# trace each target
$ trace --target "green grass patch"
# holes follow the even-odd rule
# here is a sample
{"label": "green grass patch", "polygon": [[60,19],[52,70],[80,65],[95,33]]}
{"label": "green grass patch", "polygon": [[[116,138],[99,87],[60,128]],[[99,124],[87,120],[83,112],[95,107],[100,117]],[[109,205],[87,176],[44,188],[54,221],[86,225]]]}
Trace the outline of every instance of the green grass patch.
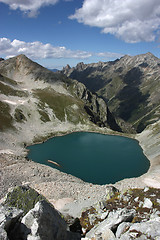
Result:
{"label": "green grass patch", "polygon": [[[77,122],[81,121],[81,117],[84,112],[83,108],[83,104],[81,100],[76,99],[71,96],[60,94],[56,92],[51,88],[46,88],[44,89],[39,89],[34,91],[34,95],[40,100],[41,110],[41,115],[46,122],[47,118],[47,117],[44,112],[45,112],[46,104],[47,104],[50,109],[52,109],[57,118],[61,121],[65,121],[65,113],[67,116],[67,120],[72,122],[75,123],[79,123]],[[79,107],[76,109],[74,109],[73,106],[75,104]],[[43,110],[43,114],[42,112]]]}
{"label": "green grass patch", "polygon": [[25,92],[20,90],[16,90],[10,86],[7,85],[1,82],[0,83],[0,93],[5,95],[8,96],[15,96],[22,97],[26,97],[28,96]]}
{"label": "green grass patch", "polygon": [[38,110],[38,113],[39,111],[41,121],[46,122],[50,121],[50,119],[48,115],[45,111],[41,110]]}
{"label": "green grass patch", "polygon": [[10,108],[8,104],[0,101],[0,131],[3,131],[9,128],[14,128],[13,125],[13,119],[11,115],[10,114]]}
{"label": "green grass patch", "polygon": [[15,207],[24,211],[23,215],[24,215],[30,210],[34,207],[37,202],[43,200],[47,201],[45,197],[41,195],[33,189],[29,187],[21,186],[19,186],[15,188],[14,187],[13,191],[8,193],[6,198],[5,203],[6,204],[11,207]]}
{"label": "green grass patch", "polygon": [[12,86],[17,86],[17,82],[0,74],[0,81],[1,81]]}

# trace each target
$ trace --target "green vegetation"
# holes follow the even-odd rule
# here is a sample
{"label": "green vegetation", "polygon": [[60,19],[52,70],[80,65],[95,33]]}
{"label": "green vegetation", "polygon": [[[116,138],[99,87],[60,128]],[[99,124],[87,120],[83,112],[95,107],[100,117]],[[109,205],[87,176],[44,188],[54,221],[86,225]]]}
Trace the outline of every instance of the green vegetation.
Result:
{"label": "green vegetation", "polygon": [[0,93],[8,96],[15,96],[22,97],[26,97],[28,96],[26,92],[25,94],[25,92],[20,90],[16,90],[10,86],[7,85],[1,82],[0,83]]}
{"label": "green vegetation", "polygon": [[[106,86],[102,89],[100,89],[100,91],[98,93],[103,96],[106,96],[107,99],[109,99],[109,102],[114,96],[115,98],[116,93],[118,93],[124,86],[124,85],[123,81],[120,76],[112,76],[112,81],[111,81],[105,85]],[[108,80],[108,77],[107,78]]]}
{"label": "green vegetation", "polygon": [[17,82],[0,74],[0,81],[12,86],[17,86]]}
{"label": "green vegetation", "polygon": [[1,101],[0,102],[0,131],[4,131],[6,129],[10,128],[14,128],[13,125],[13,119],[11,115],[10,114],[10,108],[8,104]]}
{"label": "green vegetation", "polygon": [[49,122],[50,120],[49,116],[48,115],[45,111],[39,110],[37,111],[39,112],[41,121],[45,122]]}
{"label": "green vegetation", "polygon": [[33,189],[29,187],[21,186],[15,187],[13,191],[8,193],[6,198],[5,203],[6,204],[11,207],[15,207],[24,211],[23,215],[25,215],[28,211],[32,209],[38,201],[44,200],[48,201],[45,198]]}
{"label": "green vegetation", "polygon": [[[66,116],[67,118],[67,120],[71,122],[76,123],[80,122],[85,117],[83,116],[82,118],[82,116],[84,112],[83,108],[83,104],[80,100],[76,99],[71,96],[60,94],[56,92],[51,88],[46,88],[42,90],[40,89],[34,91],[34,95],[40,100],[41,109],[40,113],[44,121],[48,121],[48,117],[45,113],[45,108],[47,108],[46,104],[47,104],[49,108],[53,110],[53,112],[60,121],[65,121]],[[74,108],[75,105],[79,106],[76,108]],[[42,112],[43,110],[43,114]]]}
{"label": "green vegetation", "polygon": [[90,231],[95,225],[102,221],[103,221],[99,216],[99,218],[97,217],[98,213],[96,209],[93,207],[91,207],[91,208],[83,212],[82,213],[80,220],[80,223],[82,227],[83,228],[87,231],[86,232]]}

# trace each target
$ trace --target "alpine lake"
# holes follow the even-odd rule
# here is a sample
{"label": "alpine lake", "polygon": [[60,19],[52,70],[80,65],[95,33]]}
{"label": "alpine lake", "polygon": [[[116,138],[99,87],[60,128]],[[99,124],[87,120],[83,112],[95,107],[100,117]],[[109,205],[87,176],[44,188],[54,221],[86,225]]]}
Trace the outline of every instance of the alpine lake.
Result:
{"label": "alpine lake", "polygon": [[76,132],[78,133],[73,133],[63,136],[58,137],[54,137],[41,144],[37,144],[27,147],[29,151],[27,157],[32,160],[36,162],[50,166],[56,168],[61,171],[72,175],[77,177],[87,182],[98,184],[105,184],[114,183],[123,179],[128,178],[136,177],[140,176],[148,171],[150,165],[149,161],[143,153],[142,149],[139,144],[136,140],[124,137],[119,136],[105,135],[96,133],[82,132]]}

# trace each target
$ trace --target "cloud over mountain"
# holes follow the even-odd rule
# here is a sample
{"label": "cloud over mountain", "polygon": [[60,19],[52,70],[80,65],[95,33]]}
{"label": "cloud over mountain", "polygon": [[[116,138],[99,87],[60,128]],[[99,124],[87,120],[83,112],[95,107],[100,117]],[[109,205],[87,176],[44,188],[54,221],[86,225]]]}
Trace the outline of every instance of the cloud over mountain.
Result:
{"label": "cloud over mountain", "polygon": [[158,32],[160,25],[160,0],[124,0],[120,1],[116,0],[84,0],[83,5],[80,9],[77,9],[73,15],[68,18],[72,19],[76,19],[77,21],[86,25],[93,26],[101,28],[103,33],[108,33],[112,34],[121,39],[127,42],[133,43],[143,41],[154,41]]}
{"label": "cloud over mountain", "polygon": [[7,4],[11,7],[10,8],[14,10],[19,9],[24,12],[29,14],[28,15],[28,16],[33,17],[37,15],[38,11],[38,9],[39,9],[44,6],[52,5],[56,4],[59,0],[29,0],[21,1],[23,0],[0,0],[0,2]]}
{"label": "cloud over mountain", "polygon": [[56,46],[56,47],[48,43],[47,44],[43,44],[43,43],[38,41],[32,42],[26,42],[15,39],[12,42],[10,39],[6,38],[0,38],[0,50],[1,56],[8,58],[21,54],[23,54],[27,56],[32,59],[47,59],[52,58],[56,59],[61,58],[84,59],[89,58],[93,56],[97,56],[101,58],[101,57],[107,59],[113,59],[118,58],[122,56],[123,55],[119,53],[105,52],[99,53],[95,53],[79,50],[74,50],[66,49],[66,47],[62,46]]}
{"label": "cloud over mountain", "polygon": [[38,41],[34,42],[26,42],[14,39],[16,40],[11,41],[10,39],[6,38],[0,38],[0,49],[1,55],[3,55],[7,57],[7,58],[10,57],[15,56],[19,54],[24,54],[28,56],[30,58],[34,59],[53,58],[78,58],[83,59],[91,57],[91,53],[84,51],[77,50],[73,51],[69,49],[67,49],[63,46],[59,46],[55,47],[48,43],[49,44],[44,44]]}

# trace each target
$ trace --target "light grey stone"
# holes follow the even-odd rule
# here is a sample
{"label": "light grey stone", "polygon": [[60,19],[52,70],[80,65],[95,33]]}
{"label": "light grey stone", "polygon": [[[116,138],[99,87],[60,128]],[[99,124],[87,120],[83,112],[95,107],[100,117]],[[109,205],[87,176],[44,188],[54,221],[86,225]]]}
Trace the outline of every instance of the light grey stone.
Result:
{"label": "light grey stone", "polygon": [[29,211],[23,218],[21,222],[22,223],[21,228],[21,233],[24,239],[29,240],[46,240],[44,239],[51,240],[66,240],[70,239],[72,240],[76,240],[80,239],[80,238],[79,234],[73,233],[68,231],[66,222],[64,220],[60,215],[57,210],[53,209],[55,208],[45,201],[41,201],[36,204],[34,208]]}
{"label": "light grey stone", "polygon": [[5,205],[3,207],[1,204],[0,209],[0,227],[6,230],[7,232],[9,228],[10,228],[11,223],[12,225],[12,226],[16,223],[21,216],[22,216],[23,212],[22,210],[14,208],[15,207],[9,207]]}
{"label": "light grey stone", "polygon": [[144,203],[141,201],[139,203],[139,207],[142,207]]}
{"label": "light grey stone", "polygon": [[149,198],[145,198],[143,206],[143,208],[152,208],[153,204]]}
{"label": "light grey stone", "polygon": [[133,224],[130,228],[130,231],[134,229],[144,234],[148,237],[150,237],[154,239],[155,237],[160,236],[160,218],[155,218],[157,219],[150,220],[146,222],[137,223]]}
{"label": "light grey stone", "polygon": [[106,230],[105,228],[101,236],[103,240],[115,240],[115,235],[114,234],[110,229],[106,228]]}
{"label": "light grey stone", "polygon": [[105,228],[106,230],[107,228],[114,231],[120,223],[127,221],[131,221],[133,218],[135,211],[136,210],[121,209],[119,210],[114,212],[110,212],[107,218],[98,225],[93,227],[86,235],[86,236],[91,238],[95,236],[96,235],[94,234],[103,233]]}
{"label": "light grey stone", "polygon": [[2,228],[0,226],[0,240],[9,240],[7,236],[7,232]]}
{"label": "light grey stone", "polygon": [[144,189],[144,192],[147,192],[149,189],[150,188],[146,186]]}
{"label": "light grey stone", "polygon": [[108,211],[104,212],[101,214],[101,219],[103,220],[107,217],[108,213]]}
{"label": "light grey stone", "polygon": [[117,229],[116,233],[116,237],[119,238],[120,238],[120,236],[130,228],[131,224],[132,223],[126,222],[124,222],[120,224]]}
{"label": "light grey stone", "polygon": [[152,239],[156,239],[160,238],[160,217],[144,222],[131,224],[130,229],[129,227],[128,231],[121,235],[120,239],[122,240],[126,240],[137,239],[143,240]]}
{"label": "light grey stone", "polygon": [[114,233],[108,228],[106,227],[104,227],[102,231],[98,232],[98,231],[94,233],[95,234],[91,236],[93,237],[90,236],[89,238],[87,237],[84,239],[89,239],[104,240],[116,240]]}
{"label": "light grey stone", "polygon": [[139,198],[140,197],[137,197],[133,200],[136,202],[138,202]]}

